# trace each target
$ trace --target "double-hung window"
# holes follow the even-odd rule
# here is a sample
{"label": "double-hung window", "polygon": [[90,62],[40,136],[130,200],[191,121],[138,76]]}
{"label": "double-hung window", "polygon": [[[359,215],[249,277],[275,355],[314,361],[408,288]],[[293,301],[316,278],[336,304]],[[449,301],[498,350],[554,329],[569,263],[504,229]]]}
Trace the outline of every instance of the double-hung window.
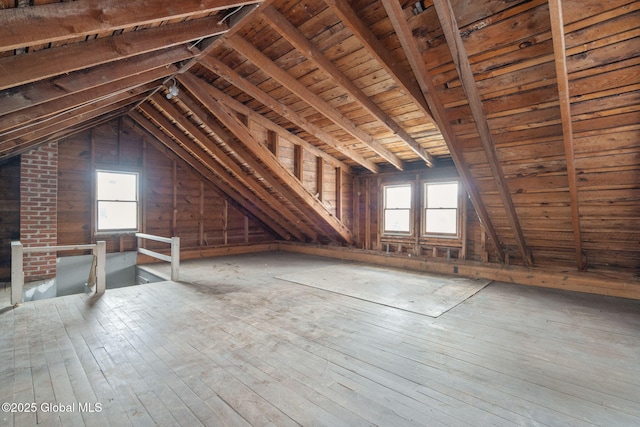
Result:
{"label": "double-hung window", "polygon": [[436,182],[436,183],[424,183],[424,213],[423,220],[424,234],[429,235],[438,235],[454,237],[458,236],[458,215],[459,187],[458,182]]}
{"label": "double-hung window", "polygon": [[139,174],[135,172],[129,172],[98,170],[96,173],[96,230],[98,233],[113,232],[127,232],[138,231],[139,227]]}
{"label": "double-hung window", "polygon": [[411,224],[412,222],[412,186],[409,184],[401,185],[388,185],[383,187],[383,227],[384,233],[395,234],[410,234],[412,230]]}

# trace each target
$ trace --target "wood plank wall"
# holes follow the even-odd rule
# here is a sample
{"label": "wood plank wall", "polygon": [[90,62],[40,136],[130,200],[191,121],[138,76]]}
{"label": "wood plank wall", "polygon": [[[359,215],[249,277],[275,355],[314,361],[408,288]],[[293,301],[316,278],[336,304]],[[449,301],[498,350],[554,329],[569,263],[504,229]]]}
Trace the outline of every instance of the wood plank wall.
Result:
{"label": "wood plank wall", "polygon": [[[464,195],[463,202],[466,206],[466,213],[463,227],[465,231],[462,239],[437,239],[426,237],[419,237],[416,246],[416,236],[385,236],[381,231],[382,187],[386,184],[416,181],[416,172],[380,174],[380,176],[366,175],[356,176],[353,180],[353,209],[356,214],[353,220],[353,229],[357,242],[357,248],[391,254],[411,256],[426,259],[436,257],[442,259],[446,258],[486,263],[488,267],[492,265],[499,269],[503,266],[497,258],[494,246],[487,236],[470,199]],[[639,276],[637,259],[621,257],[614,259],[614,254],[625,254],[623,248],[612,248],[611,254],[605,253],[599,258],[590,258],[587,271],[599,274],[615,273],[617,277],[626,277],[636,281]],[[575,261],[567,256],[559,249],[554,259],[552,250],[548,250],[547,256],[537,259],[535,265],[542,273],[546,269],[563,269],[567,271],[576,271]],[[450,176],[458,176],[454,168],[437,168],[417,173],[419,180],[437,179]],[[506,245],[507,265],[523,266],[521,258]],[[633,229],[636,225],[629,225],[629,230]]]}
{"label": "wood plank wall", "polygon": [[[452,2],[497,153],[528,247],[532,250],[535,265],[576,267],[575,222],[579,223],[582,255],[588,268],[620,269],[637,274],[640,270],[638,251],[640,231],[640,187],[640,120],[638,82],[639,71],[638,5],[625,0],[597,1],[568,0],[563,2],[566,54],[574,166],[569,172],[564,141],[567,125],[562,123],[549,7],[547,2],[494,2],[490,9],[485,2],[464,1]],[[430,7],[423,13],[410,18],[412,30],[423,50],[424,61],[461,145],[462,154],[497,231],[515,262],[521,262],[510,225],[500,198],[463,89],[434,8]],[[573,201],[568,184],[575,178],[577,195]],[[579,221],[572,220],[572,209],[579,210]]]}
{"label": "wood plank wall", "polygon": [[[142,232],[168,237],[175,235],[181,237],[181,246],[186,249],[222,245],[269,242],[274,240],[274,236],[253,219],[248,217],[240,210],[213,185],[200,177],[193,171],[184,169],[172,159],[145,142],[145,137],[132,121],[126,118],[121,118],[76,135],[60,142],[59,153],[58,244],[74,244],[87,243],[97,240],[92,232],[94,213],[92,190],[94,168],[123,169],[141,172],[141,186]],[[136,239],[130,235],[120,236],[106,236],[107,250],[111,252],[136,250]],[[148,240],[145,247],[163,249],[166,245]]]}
{"label": "wood plank wall", "polygon": [[[282,166],[291,173],[291,179],[298,179],[306,190],[317,197],[331,213],[343,221],[347,227],[351,227],[352,209],[351,203],[353,175],[330,163],[297,143],[293,135],[289,139],[284,133],[278,134],[271,132],[259,123],[252,119],[248,119],[248,126],[252,134],[258,141],[262,141],[275,155]],[[340,174],[340,182],[338,182],[338,174]]]}
{"label": "wood plank wall", "polygon": [[[414,183],[416,191],[421,192],[420,183],[431,180],[439,180],[458,179],[458,175],[453,165],[435,169],[423,169],[399,173],[383,173],[378,176],[366,175],[356,177],[353,182],[353,208],[356,213],[354,220],[354,231],[359,249],[379,251],[384,253],[403,254],[414,256],[463,259],[478,261],[485,259],[497,261],[490,243],[483,236],[484,232],[472,204],[466,195],[462,197],[460,211],[465,213],[465,224],[460,227],[464,230],[464,235],[461,239],[438,238],[419,236],[419,225],[416,221],[415,230],[410,236],[389,236],[382,233],[381,207],[382,199],[382,187],[389,184]],[[416,194],[415,201],[416,215],[420,208],[420,196]]]}

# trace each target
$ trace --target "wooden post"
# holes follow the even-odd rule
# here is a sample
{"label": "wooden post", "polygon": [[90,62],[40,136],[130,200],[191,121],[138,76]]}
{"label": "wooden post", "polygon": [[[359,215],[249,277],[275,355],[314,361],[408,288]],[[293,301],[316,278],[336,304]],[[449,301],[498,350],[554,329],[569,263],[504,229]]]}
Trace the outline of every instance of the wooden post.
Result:
{"label": "wooden post", "polygon": [[370,244],[371,240],[370,232],[371,232],[370,197],[370,180],[367,176],[365,179],[365,249],[369,250],[371,248]]}
{"label": "wooden post", "polygon": [[24,274],[23,269],[23,247],[20,241],[13,241],[11,244],[12,255],[11,262],[12,267],[11,270],[11,304],[14,305],[22,303],[23,301]]}
{"label": "wooden post", "polygon": [[461,227],[460,233],[462,240],[462,246],[459,253],[459,259],[466,260],[467,254],[467,230],[468,212],[467,199],[468,199],[465,187],[463,186],[462,182],[459,182],[459,198],[460,196],[459,204],[462,210],[461,221],[462,222]]}
{"label": "wooden post", "polygon": [[321,202],[324,197],[323,190],[324,190],[323,186],[324,176],[324,162],[322,157],[316,157],[316,193],[318,194],[318,198]]}
{"label": "wooden post", "polygon": [[[147,214],[147,174],[143,172],[141,183],[141,191],[142,205],[141,230],[143,234],[147,232],[146,222]],[[142,138],[143,145],[142,158],[142,170],[145,171],[147,170],[148,158],[146,137],[144,135]],[[138,247],[146,247],[144,242],[138,239]]]}
{"label": "wooden post", "polygon": [[177,194],[178,190],[177,175],[177,163],[175,159],[173,161],[173,173],[172,177],[173,181],[173,188],[172,211],[172,226],[171,233],[172,235],[176,234],[177,224],[177,210],[178,212],[177,203]]}
{"label": "wooden post", "polygon": [[487,262],[489,262],[489,255],[487,249],[486,240],[487,236],[485,228],[483,224],[481,222],[480,226],[481,230],[481,249],[482,261],[486,263]]}
{"label": "wooden post", "polygon": [[278,158],[278,134],[274,131],[269,129],[268,131],[267,129],[267,143],[269,150],[273,153],[276,158]]}
{"label": "wooden post", "polygon": [[223,237],[224,245],[228,245],[228,202],[225,198],[223,205]]}
{"label": "wooden post", "polygon": [[180,256],[180,237],[172,237],[171,240],[171,281],[179,281]]}
{"label": "wooden post", "polygon": [[199,218],[198,223],[199,221],[199,239],[198,237],[199,246],[203,246],[204,242],[204,222],[205,218],[204,205],[205,196],[204,195],[205,191],[204,186],[204,181],[200,181],[200,201]]}
{"label": "wooden post", "polygon": [[[336,216],[338,219],[342,219],[342,169],[339,167],[335,167],[335,182],[336,180],[335,188],[336,204],[335,208],[336,212]],[[354,216],[356,216],[355,211],[354,209]],[[354,197],[355,199],[355,192]],[[358,235],[359,237],[359,232]]]}
{"label": "wooden post", "polygon": [[423,188],[420,184],[420,174],[416,173],[413,191],[413,206],[415,207],[413,210],[413,227],[414,239],[413,252],[415,255],[419,255],[420,238],[423,231],[421,220],[424,210],[422,193],[423,195]]}
{"label": "wooden post", "polygon": [[105,292],[106,288],[106,241],[97,241],[95,250],[96,260],[96,294],[100,294]]}
{"label": "wooden post", "polygon": [[302,183],[303,177],[303,148],[299,145],[294,145],[294,174]]}

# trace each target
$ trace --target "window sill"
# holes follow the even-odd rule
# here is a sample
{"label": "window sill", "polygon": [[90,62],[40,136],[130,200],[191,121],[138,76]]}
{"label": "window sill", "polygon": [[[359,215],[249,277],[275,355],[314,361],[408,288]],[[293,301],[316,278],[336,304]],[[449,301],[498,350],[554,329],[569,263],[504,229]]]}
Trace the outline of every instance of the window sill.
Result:
{"label": "window sill", "polygon": [[94,233],[94,237],[110,237],[129,236],[127,235],[135,236],[135,234],[139,232],[138,230],[115,230],[111,231],[102,231],[96,232]]}

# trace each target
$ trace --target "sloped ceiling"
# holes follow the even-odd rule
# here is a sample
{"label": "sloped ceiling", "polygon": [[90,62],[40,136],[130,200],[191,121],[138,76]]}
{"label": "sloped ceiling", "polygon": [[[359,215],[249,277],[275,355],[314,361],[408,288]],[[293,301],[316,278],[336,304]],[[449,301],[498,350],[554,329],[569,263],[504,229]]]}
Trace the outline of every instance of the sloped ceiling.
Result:
{"label": "sloped ceiling", "polygon": [[[412,1],[384,0],[264,1],[212,0],[171,2],[155,0],[109,1],[83,0],[67,2],[5,0],[0,11],[0,159],[11,157],[51,139],[58,139],[126,114],[178,156],[195,167],[284,240],[353,242],[349,228],[276,159],[269,147],[272,138],[284,137],[346,174],[368,174],[438,166],[442,159],[453,159],[498,257],[530,265],[551,260],[584,269],[592,258],[611,266],[632,266],[640,257],[640,56],[640,2],[578,0],[482,1],[460,0]],[[268,134],[257,134],[247,123],[258,123]],[[176,84],[180,94],[168,99],[169,88]]]}

